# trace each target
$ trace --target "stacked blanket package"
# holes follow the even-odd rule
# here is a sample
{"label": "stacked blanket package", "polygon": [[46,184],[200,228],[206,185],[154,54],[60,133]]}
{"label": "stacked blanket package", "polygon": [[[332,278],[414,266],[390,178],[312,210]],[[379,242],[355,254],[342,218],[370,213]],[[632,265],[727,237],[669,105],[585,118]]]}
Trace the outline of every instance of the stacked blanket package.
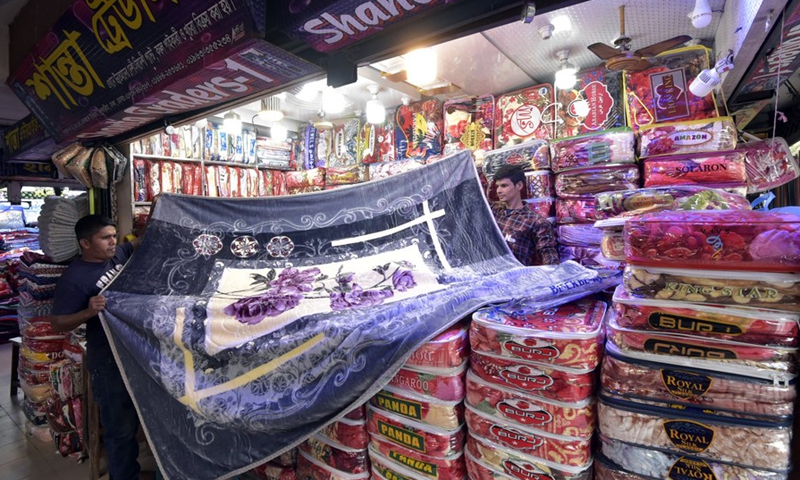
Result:
{"label": "stacked blanket package", "polygon": [[585,298],[550,310],[530,311],[512,304],[481,309],[474,313],[470,332],[471,364],[467,377],[466,422],[469,431],[465,456],[470,479],[525,478],[590,479],[592,462],[591,443],[596,423],[594,398],[596,371],[602,349],[602,324],[608,307],[603,301]]}
{"label": "stacked blanket package", "polygon": [[464,424],[465,373],[469,356],[468,323],[460,322],[442,333],[413,353],[404,366],[386,387],[372,398],[367,406],[367,421],[369,436],[368,456],[373,479],[462,480],[467,476],[464,450],[466,430]]}
{"label": "stacked blanket package", "polygon": [[89,213],[88,197],[85,193],[75,198],[71,198],[51,196],[46,198],[39,217],[40,233],[39,241],[43,252],[55,262],[63,262],[69,260],[81,252],[80,251],[75,235],[74,227],[78,220]]}
{"label": "stacked blanket package", "polygon": [[607,350],[602,365],[598,412],[600,445],[596,479],[707,478],[788,479],[800,314],[800,216],[742,210],[736,211],[665,211],[632,218],[625,224],[623,240],[627,265],[622,285],[617,288],[609,321]]}

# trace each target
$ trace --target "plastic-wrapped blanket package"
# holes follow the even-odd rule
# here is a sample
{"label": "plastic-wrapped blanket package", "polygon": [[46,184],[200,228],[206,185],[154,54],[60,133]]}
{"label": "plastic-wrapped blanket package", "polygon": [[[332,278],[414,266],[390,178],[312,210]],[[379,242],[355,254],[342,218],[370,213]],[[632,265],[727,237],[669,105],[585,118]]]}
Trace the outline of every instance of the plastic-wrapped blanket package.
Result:
{"label": "plastic-wrapped blanket package", "polygon": [[709,305],[696,305],[668,300],[657,300],[638,298],[627,293],[623,286],[619,286],[614,293],[614,306],[617,322],[620,327],[632,329],[679,333],[689,333],[693,335],[763,345],[770,345],[788,347],[797,347],[800,333],[800,315],[788,312],[749,308],[743,308]]}
{"label": "plastic-wrapped blanket package", "polygon": [[257,467],[250,471],[251,475],[255,476],[261,480],[296,480],[296,473],[294,467],[288,467],[279,465],[272,462],[268,462]]}
{"label": "plastic-wrapped blanket package", "polygon": [[459,322],[413,352],[406,363],[407,366],[429,368],[458,368],[469,358],[468,322]]}
{"label": "plastic-wrapped blanket package", "polygon": [[748,182],[748,193],[754,193],[766,191],[793,181],[800,176],[800,167],[797,160],[791,153],[788,145],[783,138],[777,137],[769,140],[750,143],[740,146],[737,150],[744,153],[746,157],[746,167]]}
{"label": "plastic-wrapped blanket package", "polygon": [[413,470],[400,463],[390,460],[373,448],[370,448],[369,453],[373,476],[372,479],[377,480],[427,480],[429,477],[418,471]]}
{"label": "plastic-wrapped blanket package", "polygon": [[635,129],[651,124],[711,118],[718,117],[714,94],[698,97],[690,93],[689,85],[703,70],[710,67],[710,50],[702,46],[691,46],[662,53],[653,59],[654,66],[642,71],[625,71],[625,82],[628,125]]}
{"label": "plastic-wrapped blanket package", "polygon": [[453,401],[443,401],[431,397],[415,394],[388,386],[370,399],[370,404],[376,408],[390,412],[409,419],[446,429],[454,429],[463,424],[464,410],[463,402],[461,399]]}
{"label": "plastic-wrapped blanket package", "polygon": [[346,418],[343,418],[322,428],[318,433],[321,436],[332,441],[350,448],[362,450],[367,448],[369,441],[367,430],[367,425],[365,420],[353,420]]}
{"label": "plastic-wrapped blanket package", "polygon": [[719,118],[657,124],[653,124],[641,127],[637,133],[639,149],[639,156],[643,158],[662,155],[693,154],[731,150],[735,149],[737,144],[737,132],[732,117],[719,117]]}
{"label": "plastic-wrapped blanket package", "polygon": [[83,377],[81,365],[68,359],[64,359],[50,365],[49,378],[54,391],[60,399],[64,400],[74,397],[79,396],[83,394]]}
{"label": "plastic-wrapped blanket package", "polygon": [[610,166],[572,170],[560,173],[555,176],[555,190],[558,197],[571,198],[597,194],[606,191],[635,189],[639,187],[639,170],[637,166],[614,165]]}
{"label": "plastic-wrapped blanket package", "polygon": [[295,171],[284,172],[285,186],[289,194],[307,193],[313,191],[320,191],[325,186],[326,172],[326,168],[316,168],[311,170]]}
{"label": "plastic-wrapped blanket package", "polygon": [[554,193],[554,179],[553,175],[550,171],[542,170],[525,172],[526,196],[528,198],[552,197]]}
{"label": "plastic-wrapped blanket package", "polygon": [[608,218],[608,213],[597,211],[595,197],[590,195],[581,197],[569,198],[558,198],[555,202],[555,207],[557,222],[559,224],[584,223],[589,223]]}
{"label": "plastic-wrapped blanket package", "polygon": [[443,106],[441,101],[432,99],[399,106],[395,113],[395,148],[397,160],[424,160],[443,153]]}
{"label": "plastic-wrapped blanket package", "polygon": [[300,444],[299,451],[304,453],[310,457],[334,469],[353,474],[368,472],[369,468],[369,464],[367,450],[352,449],[332,441],[320,436],[313,436],[306,441]]}
{"label": "plastic-wrapped blanket package", "polygon": [[593,466],[594,476],[594,480],[660,480],[650,477],[646,477],[630,472],[624,470],[620,467],[612,463],[601,455],[597,455]]}
{"label": "plastic-wrapped blanket package", "polygon": [[622,270],[626,264],[616,260],[607,258],[603,253],[600,247],[596,246],[585,246],[559,245],[558,250],[559,258],[562,263],[571,260],[589,268],[597,269]]}
{"label": "plastic-wrapped blanket package", "polygon": [[630,264],[665,267],[731,270],[751,270],[767,272],[789,272],[800,271],[800,216],[779,213],[758,211],[684,211],[680,212],[659,212],[628,220],[625,226],[626,259]]}
{"label": "plastic-wrapped blanket package", "polygon": [[327,167],[325,174],[325,186],[336,185],[348,185],[363,182],[365,178],[364,167],[357,165],[346,167]]}
{"label": "plastic-wrapped blanket package", "polygon": [[555,138],[563,138],[626,126],[622,72],[609,70],[602,65],[578,72],[576,85],[572,88],[566,89],[557,89],[556,93],[557,103],[557,114],[560,120],[555,127]]}
{"label": "plastic-wrapped blanket package", "polygon": [[362,163],[367,164],[385,162],[395,161],[394,125],[388,117],[387,120],[383,125],[375,125],[368,123],[364,124],[360,133],[361,139],[361,159]]}
{"label": "plastic-wrapped blanket package", "polygon": [[463,451],[464,431],[461,427],[454,429],[444,429],[415,421],[383,411],[368,407],[368,429],[369,435],[431,457],[445,458]]}
{"label": "plastic-wrapped blanket package", "polygon": [[683,415],[680,410],[644,406],[623,401],[601,397],[598,406],[598,422],[601,433],[607,438],[681,455],[688,454],[699,458],[785,472],[790,466],[791,423],[769,423],[742,419],[722,418],[709,414]]}
{"label": "plastic-wrapped blanket package", "polygon": [[467,405],[480,412],[532,429],[552,434],[579,438],[583,439],[591,437],[594,431],[595,423],[594,403],[592,398],[577,402],[567,403],[535,396],[486,382],[472,372],[467,375],[468,390],[466,399]]}
{"label": "plastic-wrapped blanket package", "polygon": [[[484,463],[478,460],[467,450],[465,453],[465,459],[470,480],[508,480],[514,478],[501,471],[499,471]],[[535,473],[533,470],[531,473],[534,478],[543,478],[540,473]]]}
{"label": "plastic-wrapped blanket package", "polygon": [[408,366],[401,369],[390,381],[389,385],[401,390],[432,397],[445,401],[457,401],[464,398],[464,387],[463,376],[467,366],[463,363],[460,367],[441,369],[436,368],[412,367]]}
{"label": "plastic-wrapped blanket package", "polygon": [[39,402],[35,402],[28,398],[22,400],[22,412],[28,422],[34,426],[42,426],[47,425],[47,401],[43,400]]}
{"label": "plastic-wrapped blanket package", "polygon": [[373,437],[370,446],[370,458],[375,462],[383,464],[383,467],[394,467],[401,466],[422,477],[437,480],[463,480],[466,474],[463,451],[443,458],[429,456],[397,445],[393,443],[384,441],[377,437]]}
{"label": "plastic-wrapped blanket package", "polygon": [[601,371],[601,382],[603,389],[613,394],[702,407],[722,411],[740,412],[756,417],[789,418],[792,414],[795,395],[794,381],[777,382],[767,374],[760,377],[743,375],[734,368],[727,372],[722,369],[710,370],[695,368],[692,359],[663,355],[658,357],[658,361],[643,360],[626,356],[613,344],[608,344]]}
{"label": "plastic-wrapped blanket package", "polygon": [[734,151],[730,152],[668,156],[649,158],[643,161],[643,171],[644,187],[653,187],[683,185],[703,185],[716,188],[730,188],[747,186],[747,176],[745,164],[745,153]]}
{"label": "plastic-wrapped blanket package", "polygon": [[636,162],[635,151],[635,138],[632,130],[625,128],[621,128],[598,133],[594,133],[556,140],[550,142],[552,168],[554,172],[561,172],[576,168],[597,167],[612,164],[632,164]]}
{"label": "plastic-wrapped blanket package", "polygon": [[773,472],[761,469],[751,468],[706,460],[699,458],[664,452],[618,441],[600,436],[600,451],[603,456],[626,471],[646,477],[662,479],[687,478],[763,480],[785,480],[787,472]]}
{"label": "plastic-wrapped blanket package", "polygon": [[418,161],[397,161],[393,162],[388,162],[372,164],[368,164],[368,176],[370,181],[382,179],[422,167],[424,164]]}
{"label": "plastic-wrapped blanket package", "polygon": [[538,396],[566,402],[578,402],[591,397],[594,392],[595,378],[593,370],[579,370],[520,360],[487,353],[473,352],[471,358],[471,369],[477,376],[490,383]]}
{"label": "plastic-wrapped blanket package", "polygon": [[598,365],[602,339],[602,320],[607,308],[605,302],[589,299],[582,299],[552,309],[535,312],[522,311],[514,312],[513,305],[480,309],[473,314],[473,321],[471,325],[470,340],[472,351],[577,369],[594,369]]}
{"label": "plastic-wrapped blanket package", "polygon": [[301,451],[299,454],[296,475],[297,480],[366,480],[370,478],[369,472],[354,474],[350,474],[330,467],[316,459]]}
{"label": "plastic-wrapped blanket package", "polygon": [[552,197],[545,197],[541,198],[534,198],[524,199],[523,202],[533,211],[543,217],[548,218],[552,216],[556,199]]}
{"label": "plastic-wrapped blanket package", "polygon": [[553,124],[557,123],[555,108],[553,87],[549,84],[541,84],[499,96],[496,100],[495,118],[495,147],[499,149],[519,144],[526,141],[536,139],[549,140],[553,135]]}
{"label": "plastic-wrapped blanket package", "polygon": [[494,97],[490,95],[477,96],[448,101],[444,103],[444,133],[445,139],[444,154],[449,155],[462,150],[471,150],[476,161],[480,164],[485,153],[493,148],[494,126]]}
{"label": "plastic-wrapped blanket package", "polygon": [[523,143],[488,152],[484,155],[483,168],[484,174],[488,180],[492,180],[495,173],[502,165],[519,165],[525,170],[546,170],[550,169],[550,155],[547,141],[534,139]]}
{"label": "plastic-wrapped blanket package", "polygon": [[471,433],[468,437],[467,444],[468,451],[475,459],[492,468],[514,478],[546,478],[554,480],[591,480],[591,464],[579,467],[574,467],[556,463],[539,458],[520,453],[513,449],[507,449],[484,438],[477,437]]}
{"label": "plastic-wrapped blanket package", "polygon": [[617,232],[611,231],[605,233],[601,239],[600,248],[603,255],[606,259],[616,261],[625,261],[624,248],[624,237],[622,232]]}
{"label": "plastic-wrapped blanket package", "polygon": [[709,304],[743,306],[800,312],[800,275],[785,273],[770,273],[747,271],[722,271],[642,267],[627,265],[623,277],[623,283],[627,291],[633,295],[644,298]]}
{"label": "plastic-wrapped blanket package", "polygon": [[597,211],[605,213],[611,216],[629,216],[655,212],[662,210],[750,210],[750,203],[744,196],[701,186],[687,185],[666,187],[646,188],[625,191],[605,192],[595,195]]}
{"label": "plastic-wrapped blanket package", "polygon": [[481,437],[501,446],[505,449],[509,449],[559,464],[575,467],[583,467],[591,463],[592,455],[591,438],[577,438],[550,434],[540,431],[527,429],[517,424],[479,411],[472,407],[467,407],[466,418],[468,429],[471,434]]}
{"label": "plastic-wrapped blanket package", "polygon": [[558,239],[559,244],[566,245],[578,245],[593,246],[600,245],[605,231],[590,224],[567,224],[565,225],[559,225],[557,229]]}

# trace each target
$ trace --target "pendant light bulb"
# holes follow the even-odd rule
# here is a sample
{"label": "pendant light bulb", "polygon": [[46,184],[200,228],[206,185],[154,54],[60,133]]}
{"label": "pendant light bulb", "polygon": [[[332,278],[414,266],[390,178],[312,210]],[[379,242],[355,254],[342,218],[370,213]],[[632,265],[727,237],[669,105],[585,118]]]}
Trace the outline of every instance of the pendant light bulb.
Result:
{"label": "pendant light bulb", "polygon": [[557,55],[561,68],[555,72],[555,87],[560,90],[571,90],[577,81],[576,72],[577,74],[577,68],[568,61],[569,50],[559,50]]}
{"label": "pendant light bulb", "polygon": [[437,75],[437,58],[436,51],[432,48],[422,48],[408,53],[404,56],[405,60],[405,68],[408,82],[418,87],[428,85],[436,81]]}
{"label": "pendant light bulb", "polygon": [[366,118],[368,123],[377,125],[385,123],[386,117],[386,109],[383,103],[378,99],[379,85],[373,84],[367,87],[373,97],[366,103]]}
{"label": "pendant light bulb", "polygon": [[712,17],[712,10],[707,0],[697,0],[693,11],[689,15],[693,26],[699,29],[707,27],[711,23]]}

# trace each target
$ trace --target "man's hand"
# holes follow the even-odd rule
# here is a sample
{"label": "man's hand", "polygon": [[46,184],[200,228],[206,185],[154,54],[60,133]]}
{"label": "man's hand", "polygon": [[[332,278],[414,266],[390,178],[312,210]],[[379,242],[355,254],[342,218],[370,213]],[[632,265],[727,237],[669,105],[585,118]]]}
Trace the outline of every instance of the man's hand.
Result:
{"label": "man's hand", "polygon": [[94,316],[105,309],[106,305],[106,298],[101,295],[90,297],[87,309],[90,311],[92,316]]}

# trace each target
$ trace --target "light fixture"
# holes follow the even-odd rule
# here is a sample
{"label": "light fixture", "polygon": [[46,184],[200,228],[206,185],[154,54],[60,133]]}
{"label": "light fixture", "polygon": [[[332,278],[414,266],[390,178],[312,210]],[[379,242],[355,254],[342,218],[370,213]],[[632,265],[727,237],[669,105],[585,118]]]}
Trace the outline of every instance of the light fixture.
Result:
{"label": "light fixture", "polygon": [[697,0],[693,11],[688,15],[694,27],[699,29],[707,27],[711,23],[712,17],[712,10],[707,0]]}
{"label": "light fixture", "polygon": [[232,110],[224,115],[223,126],[223,130],[227,133],[231,135],[240,135],[242,130],[242,123],[240,115]]}
{"label": "light fixture", "polygon": [[275,124],[270,127],[270,136],[272,140],[277,141],[286,141],[288,134],[288,130],[281,125]]}
{"label": "light fixture", "polygon": [[555,29],[553,25],[548,23],[549,24],[544,25],[538,29],[539,34],[542,39],[543,40],[547,40],[551,38]]}
{"label": "light fixture", "polygon": [[165,132],[167,135],[171,135],[175,134],[176,130],[176,128],[171,124],[167,124],[165,128]]}
{"label": "light fixture", "polygon": [[313,123],[312,125],[315,129],[323,131],[329,130],[333,130],[333,124],[325,118],[326,114],[324,110],[321,110],[318,114],[319,120]]}
{"label": "light fixture", "polygon": [[207,127],[207,124],[208,122],[206,118],[202,118],[204,119],[200,119],[195,122],[195,127],[202,129],[203,128]]}
{"label": "light fixture", "polygon": [[402,95],[404,96],[401,96],[401,101],[402,105],[407,106],[410,104],[410,97],[406,95]]}
{"label": "light fixture", "polygon": [[366,103],[366,119],[369,124],[383,124],[386,119],[386,109],[383,103],[378,98],[378,93],[380,89],[379,85],[375,84],[371,84],[367,88],[373,97]]}
{"label": "light fixture", "polygon": [[571,31],[572,27],[570,18],[565,15],[560,15],[551,19],[550,22],[553,27],[553,34],[556,34],[560,32],[566,32]]}
{"label": "light fixture", "polygon": [[279,96],[273,96],[261,100],[261,108],[258,115],[261,119],[267,122],[276,122],[281,120],[284,118],[284,114],[281,110],[281,102]]}
{"label": "light fixture", "polygon": [[522,7],[521,18],[522,23],[528,24],[532,23],[535,16],[536,10],[536,6],[534,0],[526,0]]}
{"label": "light fixture", "polygon": [[424,86],[434,82],[437,77],[437,56],[434,48],[422,48],[408,53],[404,55],[405,63],[405,68],[408,82],[417,86]]}
{"label": "light fixture", "polygon": [[343,94],[332,87],[328,86],[322,91],[322,110],[326,111],[326,112],[335,114],[340,113],[346,108],[346,101]]}
{"label": "light fixture", "polygon": [[555,72],[555,87],[560,90],[569,90],[574,86],[577,80],[576,76],[577,68],[568,61],[569,50],[560,50],[556,52],[561,68]]}
{"label": "light fixture", "polygon": [[713,69],[704,69],[690,84],[689,89],[692,94],[698,97],[704,97],[711,93],[716,86],[720,84],[721,80],[720,74],[730,70],[734,67],[733,58],[733,51],[729,50],[728,54],[717,62]]}
{"label": "light fixture", "polygon": [[317,100],[320,93],[322,91],[326,88],[325,80],[320,80],[318,81],[310,82],[305,84],[301,89],[295,96],[301,100],[308,102],[311,102]]}

